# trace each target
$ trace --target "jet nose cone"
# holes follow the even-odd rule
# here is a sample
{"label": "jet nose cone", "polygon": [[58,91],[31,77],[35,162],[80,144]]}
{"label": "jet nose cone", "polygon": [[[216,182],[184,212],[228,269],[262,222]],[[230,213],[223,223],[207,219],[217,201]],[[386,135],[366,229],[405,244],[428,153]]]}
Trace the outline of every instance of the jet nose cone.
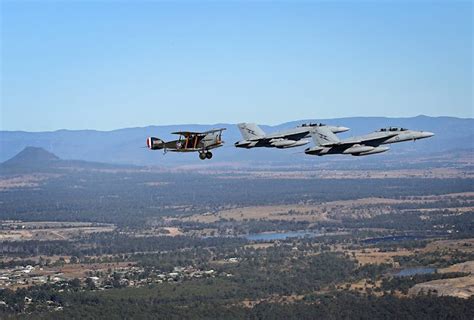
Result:
{"label": "jet nose cone", "polygon": [[422,138],[428,138],[434,136],[435,134],[431,132],[427,132],[423,131],[422,134]]}
{"label": "jet nose cone", "polygon": [[339,132],[345,132],[350,130],[350,128],[341,126],[339,126],[338,129]]}

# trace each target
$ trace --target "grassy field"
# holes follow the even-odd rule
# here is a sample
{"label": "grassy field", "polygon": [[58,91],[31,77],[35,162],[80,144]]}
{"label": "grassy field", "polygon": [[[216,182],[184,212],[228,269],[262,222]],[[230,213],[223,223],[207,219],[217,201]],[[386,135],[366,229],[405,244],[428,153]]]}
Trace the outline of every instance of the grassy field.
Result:
{"label": "grassy field", "polygon": [[[437,206],[436,210],[458,211],[460,214],[474,211],[474,192],[467,192],[465,193],[459,193],[431,196],[426,196],[409,199],[369,198],[350,200],[325,202],[318,204],[296,204],[272,206],[255,206],[227,209],[216,212],[210,212],[203,214],[198,214],[176,219],[184,221],[191,221],[207,223],[212,223],[223,219],[240,221],[249,220],[273,220],[302,221],[315,222],[319,221],[338,220],[344,217],[359,218],[366,218],[381,214],[392,212],[391,206],[400,204],[415,205],[444,201],[448,202],[456,198],[462,197],[467,199],[463,201],[463,207],[441,207]],[[430,208],[425,210],[435,210]]]}

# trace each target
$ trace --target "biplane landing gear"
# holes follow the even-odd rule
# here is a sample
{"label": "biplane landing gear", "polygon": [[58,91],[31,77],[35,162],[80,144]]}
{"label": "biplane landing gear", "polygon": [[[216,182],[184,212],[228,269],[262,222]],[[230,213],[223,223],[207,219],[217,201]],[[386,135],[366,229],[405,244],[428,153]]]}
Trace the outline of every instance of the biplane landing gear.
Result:
{"label": "biplane landing gear", "polygon": [[199,153],[199,157],[201,160],[210,159],[214,156],[213,155],[211,152],[207,151],[208,152],[201,152]]}

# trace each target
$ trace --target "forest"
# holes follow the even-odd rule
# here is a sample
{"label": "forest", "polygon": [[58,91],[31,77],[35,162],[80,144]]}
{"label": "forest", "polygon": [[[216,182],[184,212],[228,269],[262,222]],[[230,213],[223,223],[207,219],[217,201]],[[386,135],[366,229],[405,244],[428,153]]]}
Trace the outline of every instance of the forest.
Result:
{"label": "forest", "polygon": [[[237,178],[230,174],[211,175],[193,173],[145,172],[139,169],[126,171],[75,170],[70,172],[58,171],[55,176],[42,182],[41,187],[0,190],[2,205],[0,219],[13,219],[27,221],[80,221],[112,223],[125,227],[140,227],[152,218],[174,215],[196,214],[216,211],[223,207],[307,203],[317,204],[329,201],[357,199],[371,197],[400,199],[410,197],[474,191],[474,180],[470,178],[459,178],[437,179],[428,178],[356,179],[279,179]],[[5,173],[2,178],[12,177]]]}

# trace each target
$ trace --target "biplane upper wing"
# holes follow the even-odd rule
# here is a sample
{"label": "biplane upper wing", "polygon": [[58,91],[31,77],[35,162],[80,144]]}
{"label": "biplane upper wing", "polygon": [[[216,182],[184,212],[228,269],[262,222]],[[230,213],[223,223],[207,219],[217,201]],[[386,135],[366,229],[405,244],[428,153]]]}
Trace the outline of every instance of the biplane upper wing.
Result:
{"label": "biplane upper wing", "polygon": [[226,128],[218,128],[216,129],[212,129],[204,132],[201,134],[207,134],[217,132],[221,132],[226,130]]}
{"label": "biplane upper wing", "polygon": [[221,128],[217,129],[214,129],[202,132],[183,131],[173,132],[171,134],[181,135],[185,137],[194,136],[204,136],[210,133],[212,133],[226,130],[226,128]]}

